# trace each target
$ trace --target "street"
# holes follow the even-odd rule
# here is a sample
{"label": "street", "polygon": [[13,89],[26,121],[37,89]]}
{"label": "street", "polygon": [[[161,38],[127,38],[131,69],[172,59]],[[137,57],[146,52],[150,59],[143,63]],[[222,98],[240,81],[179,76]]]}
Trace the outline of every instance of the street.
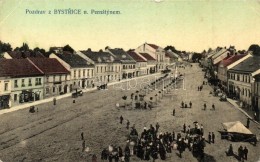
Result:
{"label": "street", "polygon": [[[130,131],[126,129],[126,120],[130,120],[130,127],[134,124],[138,132],[142,131],[144,127],[149,127],[152,123],[154,126],[157,122],[161,125],[159,132],[171,132],[174,130],[176,134],[181,131],[184,123],[193,127],[193,122],[196,121],[204,126],[204,134],[206,139],[209,132],[214,132],[216,136],[215,144],[207,144],[205,148],[205,161],[210,162],[227,162],[238,161],[234,156],[226,156],[225,152],[230,144],[232,143],[235,154],[240,145],[247,147],[249,151],[248,156],[248,160],[254,162],[260,160],[259,150],[259,143],[255,146],[247,142],[233,142],[227,140],[221,139],[218,131],[223,130],[222,122],[240,121],[246,125],[246,118],[244,114],[239,111],[227,102],[220,102],[218,97],[214,97],[210,92],[213,89],[208,85],[204,85],[202,91],[198,91],[198,86],[200,86],[204,80],[204,74],[198,64],[193,64],[192,67],[181,68],[177,71],[184,75],[184,79],[173,89],[160,100],[155,108],[143,110],[120,107],[116,107],[116,104],[123,105],[122,95],[126,95],[128,97],[127,101],[131,108],[130,99],[130,95],[141,89],[139,87],[157,79],[153,76],[131,80],[129,86],[128,82],[120,83],[122,85],[115,85],[109,86],[108,90],[102,90],[84,93],[83,96],[77,97],[73,104],[73,98],[69,97],[57,101],[57,105],[53,105],[53,102],[37,105],[39,112],[29,113],[27,108],[1,115],[0,126],[0,160],[5,162],[22,161],[60,161],[64,162],[69,161],[82,161],[90,162],[93,154],[98,155],[98,161],[100,161],[100,154],[103,148],[107,148],[111,144],[125,148],[127,137]],[[165,161],[169,162],[178,161],[198,161],[187,149],[183,154],[182,160],[177,154],[177,149],[171,153],[167,153],[167,157]],[[250,130],[259,137],[260,132],[256,123],[250,122]],[[89,152],[82,152],[81,147],[82,147],[81,132],[84,132],[84,137],[86,141],[86,147],[89,147]],[[192,108],[180,108],[182,100],[185,103],[192,102]],[[146,96],[145,101],[154,96],[158,91],[153,91]],[[142,160],[132,155],[131,161],[137,162]],[[122,115],[124,119],[122,124],[119,123],[119,117]],[[211,110],[211,105],[214,103],[216,111]],[[206,111],[202,110],[205,102],[207,106]],[[173,109],[176,109],[176,115],[172,116]],[[161,90],[162,86],[158,85],[157,89]],[[161,161],[160,159],[155,161]]]}

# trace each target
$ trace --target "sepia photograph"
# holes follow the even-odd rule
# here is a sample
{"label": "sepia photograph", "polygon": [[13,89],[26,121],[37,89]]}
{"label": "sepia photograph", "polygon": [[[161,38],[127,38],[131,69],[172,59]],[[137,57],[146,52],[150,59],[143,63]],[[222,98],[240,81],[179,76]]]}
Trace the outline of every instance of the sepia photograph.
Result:
{"label": "sepia photograph", "polygon": [[260,162],[260,83],[260,0],[255,0],[0,0],[0,162],[168,162]]}

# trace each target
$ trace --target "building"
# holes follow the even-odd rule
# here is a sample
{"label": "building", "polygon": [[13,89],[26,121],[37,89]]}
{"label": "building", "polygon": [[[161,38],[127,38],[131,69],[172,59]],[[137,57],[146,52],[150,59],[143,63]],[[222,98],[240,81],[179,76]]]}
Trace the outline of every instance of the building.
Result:
{"label": "building", "polygon": [[41,58],[45,58],[45,57],[41,52],[37,51],[8,51],[10,52],[5,52],[3,53],[3,57],[7,59],[22,59],[32,57]]}
{"label": "building", "polygon": [[246,107],[251,107],[252,105],[252,89],[253,73],[259,70],[260,68],[260,56],[252,55],[251,56],[245,57],[239,60],[240,62],[231,66],[228,70],[228,88],[229,94],[236,97],[241,102],[241,106]]}
{"label": "building", "polygon": [[44,73],[44,79],[43,83],[44,87],[44,94],[43,92],[44,98],[62,94],[69,92],[69,84],[70,82],[69,77],[70,73],[57,59],[53,58],[29,58],[29,61],[37,67],[40,71]]}
{"label": "building", "polygon": [[69,92],[71,92],[74,90],[84,89],[92,86],[94,82],[94,65],[89,62],[88,62],[83,58],[76,54],[73,54],[69,52],[65,51],[61,52],[63,53],[53,53],[48,57],[57,59],[66,69],[70,71],[70,74],[67,79],[68,80],[70,81],[69,86]]}
{"label": "building", "polygon": [[130,50],[126,52],[136,61],[136,71],[135,69],[136,73],[135,76],[139,76],[146,75],[148,74],[147,67],[147,60],[142,56],[138,53],[133,50]]}
{"label": "building", "polygon": [[121,71],[122,75],[121,78],[124,79],[132,78],[136,76],[136,61],[126,52],[121,48],[118,48],[112,49],[108,47],[107,49],[106,47],[106,52],[108,52],[114,56],[119,60],[120,60],[121,64]]}
{"label": "building", "polygon": [[0,90],[3,91],[8,90],[8,93],[5,94],[6,98],[9,94],[11,89],[11,93],[9,99],[9,107],[21,104],[27,102],[31,102],[42,99],[43,97],[43,78],[44,74],[35,66],[30,62],[27,57],[27,59],[10,59],[0,60],[0,68],[2,72],[2,76],[6,77],[8,76],[10,78],[5,78],[4,85],[4,89]]}
{"label": "building", "polygon": [[161,47],[158,46],[154,44],[145,43],[141,45],[142,46],[137,47],[136,51],[140,53],[146,53],[153,57],[156,61],[156,65],[155,69],[156,73],[158,71],[164,70],[166,68],[167,64],[167,60],[165,58],[165,50]]}
{"label": "building", "polygon": [[254,114],[256,118],[255,120],[258,120],[259,122],[260,118],[260,112],[259,114],[260,106],[260,76],[259,71],[257,72],[254,74],[253,73],[252,88],[252,107],[255,113],[256,114]]}
{"label": "building", "polygon": [[147,74],[151,74],[156,72],[156,67],[157,63],[156,59],[155,59],[150,55],[147,53],[141,53],[139,54],[147,60]]}
{"label": "building", "polygon": [[95,64],[95,68],[94,72],[95,78],[95,83],[98,84],[105,84],[109,82],[117,81],[121,79],[122,72],[121,63],[119,59],[110,53],[109,52],[105,52],[101,50],[97,52],[90,49],[83,51],[79,51],[82,53],[89,59],[93,61]]}
{"label": "building", "polygon": [[240,54],[238,55],[234,55],[230,57],[228,57],[222,60],[218,65],[218,69],[217,78],[219,79],[221,87],[224,92],[228,92],[228,88],[227,84],[228,86],[227,70],[227,66],[228,66],[233,63],[247,55],[243,54]]}
{"label": "building", "polygon": [[0,60],[0,109],[9,108],[11,105],[11,100],[10,102],[11,94],[11,80],[10,75],[7,70],[6,72],[5,69],[1,63],[5,60],[1,59]]}

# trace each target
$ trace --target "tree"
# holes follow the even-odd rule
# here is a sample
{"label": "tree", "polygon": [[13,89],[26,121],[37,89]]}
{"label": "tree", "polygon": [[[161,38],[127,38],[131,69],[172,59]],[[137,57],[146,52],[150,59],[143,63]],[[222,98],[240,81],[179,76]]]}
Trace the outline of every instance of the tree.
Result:
{"label": "tree", "polygon": [[170,50],[169,49],[173,52],[179,54],[180,52],[180,51],[175,49],[175,47],[170,45],[171,46],[167,46],[163,49],[166,51]]}
{"label": "tree", "polygon": [[212,48],[209,48],[207,52],[208,53],[212,52],[213,51]]}
{"label": "tree", "polygon": [[67,51],[71,53],[74,53],[74,49],[68,45],[67,45],[63,47],[63,51]]}
{"label": "tree", "polygon": [[0,41],[0,53],[9,52],[7,51],[12,51],[12,48],[10,44],[8,43],[4,43]]}
{"label": "tree", "polygon": [[29,47],[27,43],[23,43],[23,45],[21,46],[19,50],[22,51],[29,51],[30,48]]}
{"label": "tree", "polygon": [[253,44],[249,47],[248,51],[252,51],[253,53],[253,55],[257,55],[260,56],[260,46],[256,44]]}

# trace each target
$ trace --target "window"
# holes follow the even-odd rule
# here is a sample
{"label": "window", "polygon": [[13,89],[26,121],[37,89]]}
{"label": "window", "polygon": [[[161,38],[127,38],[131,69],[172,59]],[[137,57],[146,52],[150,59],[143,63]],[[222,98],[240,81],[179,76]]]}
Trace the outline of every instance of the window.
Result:
{"label": "window", "polygon": [[49,88],[46,88],[45,90],[46,92],[44,93],[49,94]]}
{"label": "window", "polygon": [[18,86],[18,80],[14,80],[14,87],[17,88]]}
{"label": "window", "polygon": [[61,74],[59,77],[59,81],[61,82],[62,78]]}
{"label": "window", "polygon": [[78,70],[78,76],[80,79],[81,75],[81,70]]}
{"label": "window", "polygon": [[237,74],[237,81],[240,81],[240,76],[241,75]]}
{"label": "window", "polygon": [[133,65],[134,70],[135,69],[135,65]]}
{"label": "window", "polygon": [[53,82],[55,82],[55,74],[53,77]]}
{"label": "window", "polygon": [[14,101],[17,101],[17,94],[14,94]]}
{"label": "window", "polygon": [[248,77],[248,83],[250,83],[250,77]]}
{"label": "window", "polygon": [[49,82],[49,76],[46,76],[46,82]]}
{"label": "window", "polygon": [[29,79],[28,83],[29,81],[28,86],[32,86],[31,79],[30,77]]}
{"label": "window", "polygon": [[103,67],[101,67],[101,72],[102,74]]}
{"label": "window", "polygon": [[5,83],[4,90],[7,91],[8,91],[8,83]]}
{"label": "window", "polygon": [[65,75],[65,82],[67,79],[67,75]]}
{"label": "window", "polygon": [[42,83],[41,82],[41,78],[38,78],[38,84],[41,85]]}
{"label": "window", "polygon": [[53,87],[53,93],[55,93],[55,87]]}
{"label": "window", "polygon": [[22,83],[21,86],[24,87],[25,87],[24,80],[25,79],[22,79]]}
{"label": "window", "polygon": [[87,77],[91,76],[89,74],[89,68],[87,71]]}
{"label": "window", "polygon": [[74,70],[74,76],[72,77],[76,78],[76,70]]}

